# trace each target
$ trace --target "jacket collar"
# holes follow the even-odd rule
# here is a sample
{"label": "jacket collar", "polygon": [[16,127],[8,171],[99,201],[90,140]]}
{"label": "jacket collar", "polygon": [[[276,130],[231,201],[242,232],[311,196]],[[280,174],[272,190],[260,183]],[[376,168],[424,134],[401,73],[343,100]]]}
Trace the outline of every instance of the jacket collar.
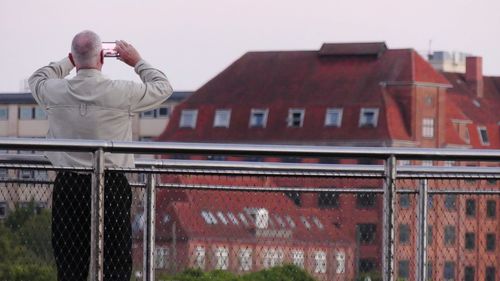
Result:
{"label": "jacket collar", "polygon": [[77,71],[77,76],[90,77],[97,76],[101,76],[102,74],[100,70],[94,69],[81,69]]}

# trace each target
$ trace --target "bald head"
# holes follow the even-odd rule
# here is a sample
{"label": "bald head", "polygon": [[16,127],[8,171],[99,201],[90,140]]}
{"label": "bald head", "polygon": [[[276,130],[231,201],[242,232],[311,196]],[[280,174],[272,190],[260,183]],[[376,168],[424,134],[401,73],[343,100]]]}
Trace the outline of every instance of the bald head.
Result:
{"label": "bald head", "polygon": [[72,55],[75,65],[79,68],[96,68],[100,69],[102,65],[102,60],[101,56],[102,44],[100,39],[98,35],[92,31],[86,30],[75,35],[73,39],[71,49]]}

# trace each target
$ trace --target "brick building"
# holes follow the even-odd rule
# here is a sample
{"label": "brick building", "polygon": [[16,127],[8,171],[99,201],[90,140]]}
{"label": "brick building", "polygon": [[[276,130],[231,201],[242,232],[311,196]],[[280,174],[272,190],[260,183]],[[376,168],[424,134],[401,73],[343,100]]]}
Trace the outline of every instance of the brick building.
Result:
{"label": "brick building", "polygon": [[[443,148],[447,147],[500,149],[499,113],[500,103],[500,77],[487,77],[482,74],[482,62],[480,57],[468,57],[464,74],[437,71],[413,49],[388,49],[385,43],[348,43],[344,44],[324,44],[319,51],[251,52],[244,55],[198,90],[174,111],[171,122],[159,139],[169,141],[270,144],[294,144],[315,145]],[[451,246],[461,250],[473,231],[477,246],[486,239],[498,241],[500,225],[496,216],[487,218],[479,212],[498,213],[498,198],[482,197],[473,203],[464,197],[454,203],[456,214],[448,214],[444,197],[435,198],[435,205],[441,207],[430,211],[429,223],[433,225],[435,238],[428,257],[433,264],[431,274],[437,278],[461,278],[472,272],[474,277],[498,277],[499,262],[496,258],[478,259],[482,253],[475,252],[465,259],[451,249],[434,260],[432,254],[448,246],[442,237],[451,230],[440,219],[446,211],[447,221],[453,222],[457,239]],[[360,271],[379,270],[381,253],[381,215],[382,207],[380,198],[358,196],[353,199],[341,197],[338,204],[349,221],[340,230],[352,237],[361,236],[371,243],[361,243],[358,263]],[[399,244],[409,249],[397,257],[396,270],[401,278],[412,278],[413,274],[409,268],[410,259],[414,257],[416,226],[408,220],[413,214],[416,200],[407,200],[410,207],[398,208],[397,233],[407,233],[411,238]],[[324,209],[322,198],[334,196],[317,193],[306,195],[287,195],[300,208]],[[321,218],[334,223],[337,215],[333,206],[329,212],[322,212]],[[464,165],[468,163],[444,162],[440,163],[414,162],[410,164],[439,165]],[[478,215],[474,217],[459,215],[472,204]],[[381,182],[358,183],[356,187],[380,187]],[[341,159],[308,159],[312,161],[346,163]],[[281,159],[267,158],[262,161],[304,161],[300,159]],[[464,188],[476,188],[480,183],[467,183]],[[488,182],[487,188],[498,188],[497,182]],[[475,227],[459,228],[460,224],[475,225]],[[368,205],[371,212],[356,213],[365,210]],[[360,163],[367,163],[367,159],[360,159]],[[335,182],[325,183],[335,187]],[[471,263],[474,258],[481,263]],[[469,268],[468,274],[461,268]]]}

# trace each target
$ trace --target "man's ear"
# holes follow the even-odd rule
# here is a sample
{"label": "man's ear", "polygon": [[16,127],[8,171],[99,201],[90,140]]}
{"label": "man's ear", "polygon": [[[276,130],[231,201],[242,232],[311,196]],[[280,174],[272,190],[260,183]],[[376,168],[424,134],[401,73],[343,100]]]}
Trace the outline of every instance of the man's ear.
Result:
{"label": "man's ear", "polygon": [[100,55],[100,60],[101,64],[104,64],[104,55],[103,50],[101,50]]}
{"label": "man's ear", "polygon": [[76,66],[72,55],[70,52],[68,55],[68,57],[73,65],[74,66]]}

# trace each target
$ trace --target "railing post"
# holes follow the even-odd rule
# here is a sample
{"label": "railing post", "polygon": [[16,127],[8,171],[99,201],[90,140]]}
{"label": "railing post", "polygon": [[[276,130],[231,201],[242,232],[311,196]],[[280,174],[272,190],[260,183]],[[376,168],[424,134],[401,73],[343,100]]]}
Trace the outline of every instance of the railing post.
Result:
{"label": "railing post", "polygon": [[384,196],[383,223],[383,281],[394,281],[394,233],[396,197],[395,187],[396,173],[396,159],[394,155],[392,155],[385,161],[385,171]]}
{"label": "railing post", "polygon": [[103,281],[103,272],[104,230],[104,155],[103,148],[101,148],[94,152],[94,157],[91,192],[91,235],[90,268],[90,281]]}
{"label": "railing post", "polygon": [[416,274],[417,278],[416,280],[423,281],[427,280],[427,224],[428,202],[428,179],[424,179],[420,181],[419,191],[418,210],[418,228],[417,236],[418,234],[417,255],[417,270]]}
{"label": "railing post", "polygon": [[155,207],[156,189],[155,191],[156,181],[154,173],[148,173],[147,176],[146,188],[145,201],[145,210],[146,220],[143,239],[144,243],[143,258],[144,263],[143,266],[144,277],[144,281],[155,281],[154,262],[155,236]]}

